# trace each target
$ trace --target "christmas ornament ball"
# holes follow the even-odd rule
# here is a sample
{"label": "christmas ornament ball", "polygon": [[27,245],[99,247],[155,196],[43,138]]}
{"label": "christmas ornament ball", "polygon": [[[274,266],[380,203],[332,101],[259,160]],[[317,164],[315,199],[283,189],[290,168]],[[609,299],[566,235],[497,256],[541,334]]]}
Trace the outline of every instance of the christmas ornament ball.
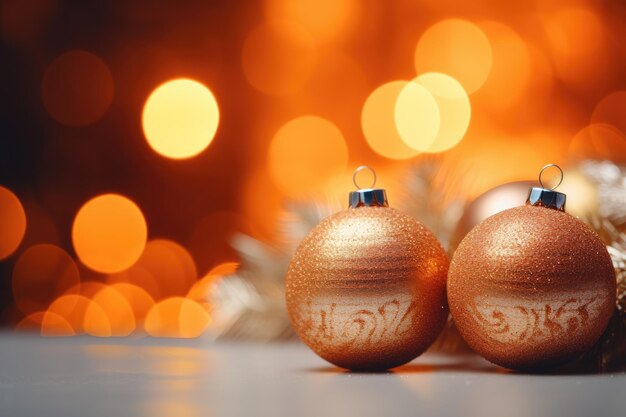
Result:
{"label": "christmas ornament ball", "polygon": [[453,253],[461,241],[474,227],[487,218],[501,211],[519,206],[524,204],[528,190],[534,183],[530,181],[517,181],[499,185],[485,192],[472,201],[464,208],[463,213],[456,226],[453,234],[450,240],[450,253]]}
{"label": "christmas ornament ball", "polygon": [[[354,206],[326,218],[308,234],[299,246],[290,264],[286,278],[286,297],[289,316],[297,334],[318,355],[337,366],[354,370],[385,370],[408,362],[427,349],[435,339],[445,323],[448,315],[445,290],[448,261],[447,256],[434,235],[419,222],[397,210],[387,207],[386,202],[380,206],[369,204]],[[384,190],[360,190],[367,193]]]}
{"label": "christmas ornament ball", "polygon": [[602,335],[615,309],[616,285],[614,270],[607,250],[596,234],[585,224],[563,211],[535,205],[526,205],[501,212],[487,219],[473,229],[460,243],[451,262],[447,286],[450,309],[454,320],[462,336],[473,349],[490,361],[507,368],[522,370],[541,370],[567,362],[588,351]]}

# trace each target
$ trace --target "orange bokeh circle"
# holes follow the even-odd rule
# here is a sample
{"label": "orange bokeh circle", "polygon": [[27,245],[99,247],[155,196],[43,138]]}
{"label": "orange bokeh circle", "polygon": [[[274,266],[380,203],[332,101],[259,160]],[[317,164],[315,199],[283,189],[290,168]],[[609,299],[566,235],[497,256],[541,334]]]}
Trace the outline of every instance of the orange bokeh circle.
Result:
{"label": "orange bokeh circle", "polygon": [[26,231],[27,220],[23,206],[17,196],[7,188],[0,186],[0,260],[8,257],[15,251],[21,242]]}
{"label": "orange bokeh circle", "polygon": [[37,244],[29,248],[20,255],[14,267],[12,275],[12,287],[14,300],[19,309],[25,314],[45,310],[55,298],[67,292],[76,293],[76,286],[80,283],[79,271],[74,261],[63,249],[51,244]]}
{"label": "orange bokeh circle", "polygon": [[51,116],[61,123],[72,126],[79,126],[88,125],[98,120],[108,109],[113,99],[114,93],[114,82],[111,74],[106,64],[97,56],[90,52],[79,50],[73,50],[64,53],[56,58],[45,71],[42,82],[42,97],[44,105]]}
{"label": "orange bokeh circle", "polygon": [[95,271],[107,273],[119,272],[128,268],[138,260],[144,249],[147,238],[147,227],[146,222],[141,211],[133,201],[119,194],[103,194],[88,201],[82,206],[76,215],[72,229],[72,240],[77,254],[82,263]]}

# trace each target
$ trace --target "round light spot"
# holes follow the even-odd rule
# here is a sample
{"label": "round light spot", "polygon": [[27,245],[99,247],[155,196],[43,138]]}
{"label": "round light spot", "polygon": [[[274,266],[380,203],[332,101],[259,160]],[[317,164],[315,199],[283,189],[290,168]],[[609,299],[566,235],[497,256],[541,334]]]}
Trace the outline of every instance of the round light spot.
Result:
{"label": "round light spot", "polygon": [[56,58],[45,71],[42,82],[42,97],[44,105],[51,116],[61,123],[72,126],[81,126],[91,124],[100,119],[109,107],[113,99],[114,93],[114,84],[112,76],[106,64],[98,57],[92,53],[80,50],[74,50],[65,53]]}
{"label": "round light spot", "polygon": [[570,143],[568,151],[570,161],[576,163],[589,159],[604,160],[611,160],[620,163],[626,163],[626,135],[614,126],[606,123],[592,123],[579,131],[574,137]]}
{"label": "round light spot", "polygon": [[206,329],[211,321],[208,312],[199,303],[182,297],[172,297],[158,303],[151,309],[146,318],[144,325],[146,331],[149,335],[159,337],[168,337],[195,338],[200,336]]}
{"label": "round light spot", "polygon": [[120,282],[122,283],[116,283],[111,285],[110,288],[114,289],[124,297],[132,309],[136,321],[138,325],[143,322],[147,314],[155,303],[154,300],[146,290],[136,285]]}
{"label": "round light spot", "polygon": [[520,35],[508,26],[502,23],[493,21],[479,23],[479,25],[490,41],[493,56],[491,70],[485,83],[476,96],[488,100],[491,109],[504,111],[509,110],[510,106],[518,101],[527,88],[531,73],[531,53],[527,45]]}
{"label": "round light spot", "polygon": [[55,300],[50,306],[47,311],[58,315],[64,318],[72,327],[76,334],[86,333],[96,336],[106,337],[111,335],[111,327],[107,316],[100,306],[95,303],[88,298],[82,295],[71,294],[62,296]]}
{"label": "round light spot", "polygon": [[188,79],[176,79],[167,82],[156,88],[148,98],[144,106],[142,118],[143,130],[148,143],[154,151],[163,156],[174,159],[183,159],[192,157],[197,155],[206,149],[212,141],[217,131],[220,116],[217,102],[212,92],[205,86],[199,82]]}
{"label": "round light spot", "polygon": [[39,312],[32,313],[25,317],[17,324],[15,329],[19,331],[36,331],[43,336],[72,336],[76,334],[70,324],[62,317],[54,313],[46,311],[41,311]]}
{"label": "round light spot", "polygon": [[131,266],[138,260],[144,249],[147,238],[147,226],[141,211],[134,202],[123,196],[116,194],[105,194],[93,198],[84,204],[78,212],[73,223],[72,238],[75,250],[80,260],[88,267],[99,272],[112,273],[121,271]]}
{"label": "round light spot", "polygon": [[295,92],[305,83],[311,74],[317,58],[315,45],[311,35],[299,26],[292,23],[281,21],[273,21],[259,26],[252,31],[244,43],[242,54],[242,63],[245,76],[252,86],[263,93],[275,95],[282,95]]}
{"label": "round light spot", "polygon": [[0,260],[8,257],[15,251],[21,242],[26,231],[26,217],[24,209],[20,201],[16,195],[7,188],[0,186]]}
{"label": "round light spot", "polygon": [[149,241],[136,264],[128,270],[110,277],[109,282],[126,282],[143,287],[156,301],[168,297],[185,295],[197,279],[197,270],[194,260],[186,249],[176,242],[165,239],[155,239]]}
{"label": "round light spot", "polygon": [[400,93],[408,83],[407,81],[394,81],[382,85],[373,91],[366,100],[361,115],[361,125],[366,140],[368,144],[376,153],[387,158],[394,159],[407,159],[419,155],[419,151],[408,146],[401,138],[396,128],[395,117],[395,106]]}
{"label": "round light spot", "polygon": [[492,50],[488,38],[478,26],[468,21],[459,19],[448,19],[439,22],[428,28],[421,37],[416,47],[414,59],[415,67],[418,75],[427,72],[439,72],[447,74],[458,80],[469,94],[478,90],[485,82],[491,69],[492,61]]}
{"label": "round light spot", "polygon": [[440,123],[441,117],[437,102],[429,90],[420,84],[413,82],[409,82],[401,91],[396,102],[394,113],[394,119],[398,133],[406,145],[418,151],[426,150],[433,145],[440,129]]}
{"label": "round light spot", "polygon": [[29,248],[20,255],[14,267],[12,275],[12,285],[13,295],[16,305],[25,314],[45,310],[55,298],[67,292],[76,293],[74,289],[80,282],[78,269],[72,258],[62,249],[52,244],[38,244]]}
{"label": "round light spot", "polygon": [[606,75],[609,67],[607,60],[609,51],[607,47],[609,43],[605,32],[604,25],[600,18],[591,11],[583,9],[561,9],[554,13],[549,15],[542,19],[554,65],[559,76],[566,82],[578,87],[585,87],[602,85],[607,82]]}
{"label": "round light spot", "polygon": [[357,19],[359,2],[354,0],[344,0],[340,1],[332,0],[266,0],[265,5],[265,13],[269,20],[278,20],[294,22],[306,28],[318,40],[325,41],[329,41],[336,37]]}
{"label": "round light spot", "polygon": [[626,91],[616,91],[606,96],[598,102],[592,114],[591,120],[593,124],[600,123],[609,124],[614,126],[619,129],[622,133],[626,134]]}
{"label": "round light spot", "polygon": [[89,306],[86,314],[89,316],[92,314],[90,310],[96,305],[99,306],[106,315],[111,329],[111,336],[127,336],[135,330],[136,322],[133,310],[126,298],[116,289],[110,286],[105,286],[92,297],[93,304]]}
{"label": "round light spot", "polygon": [[436,73],[427,73],[416,78],[413,82],[425,87],[432,95],[436,101],[440,117],[440,123],[435,140],[426,149],[419,149],[425,152],[433,153],[445,151],[450,149],[459,143],[466,133],[469,126],[471,115],[471,107],[469,98],[467,94],[460,83],[453,78],[444,74]]}
{"label": "round light spot", "polygon": [[304,195],[317,191],[321,191],[325,183],[345,171],[348,161],[348,150],[343,136],[339,129],[328,120],[315,116],[304,116],[292,120],[281,127],[274,136],[270,145],[268,160],[270,172],[275,183],[286,193],[292,196]]}

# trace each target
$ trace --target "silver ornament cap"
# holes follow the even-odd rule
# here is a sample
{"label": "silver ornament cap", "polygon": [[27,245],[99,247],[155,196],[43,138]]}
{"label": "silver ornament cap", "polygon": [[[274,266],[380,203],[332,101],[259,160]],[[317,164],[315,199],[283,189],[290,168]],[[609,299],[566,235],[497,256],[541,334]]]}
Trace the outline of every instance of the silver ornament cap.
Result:
{"label": "silver ornament cap", "polygon": [[[351,191],[349,195],[349,208],[368,207],[388,207],[388,203],[385,189],[374,188],[376,181],[376,173],[371,167],[363,165],[355,169],[353,176],[353,182],[357,189],[356,191]],[[364,170],[370,171],[373,176],[373,181],[370,187],[366,188],[361,188],[357,181],[357,174]]]}
{"label": "silver ornament cap", "polygon": [[[539,182],[541,187],[533,187],[529,190],[529,194],[526,203],[527,205],[544,207],[561,211],[565,211],[566,195],[562,193],[554,190],[563,182],[563,171],[557,164],[548,164],[542,168],[539,174]],[[558,168],[560,174],[560,178],[557,184],[551,188],[545,188],[542,180],[542,176],[545,170],[552,167]]]}

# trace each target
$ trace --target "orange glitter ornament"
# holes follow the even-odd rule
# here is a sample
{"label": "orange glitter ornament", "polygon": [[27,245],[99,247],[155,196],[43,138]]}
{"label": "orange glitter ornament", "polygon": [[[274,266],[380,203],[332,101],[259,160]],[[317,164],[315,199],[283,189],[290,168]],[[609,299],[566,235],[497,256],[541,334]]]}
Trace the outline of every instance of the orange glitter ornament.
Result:
{"label": "orange glitter ornament", "polygon": [[350,207],[324,220],[309,233],[299,246],[291,262],[286,278],[286,296],[289,315],[295,331],[306,344],[321,357],[338,366],[354,370],[385,370],[409,362],[428,348],[440,332],[448,316],[445,289],[448,261],[446,254],[433,234],[423,225],[407,215],[388,207],[384,190],[369,188],[350,193]]}
{"label": "orange glitter ornament", "polygon": [[470,347],[490,361],[507,368],[522,370],[543,370],[572,360],[589,350],[602,335],[615,309],[616,287],[615,274],[609,254],[597,234],[582,222],[564,212],[565,194],[542,188],[531,188],[527,204],[495,214],[474,228],[461,242],[452,259],[447,286],[450,309],[457,328]]}

